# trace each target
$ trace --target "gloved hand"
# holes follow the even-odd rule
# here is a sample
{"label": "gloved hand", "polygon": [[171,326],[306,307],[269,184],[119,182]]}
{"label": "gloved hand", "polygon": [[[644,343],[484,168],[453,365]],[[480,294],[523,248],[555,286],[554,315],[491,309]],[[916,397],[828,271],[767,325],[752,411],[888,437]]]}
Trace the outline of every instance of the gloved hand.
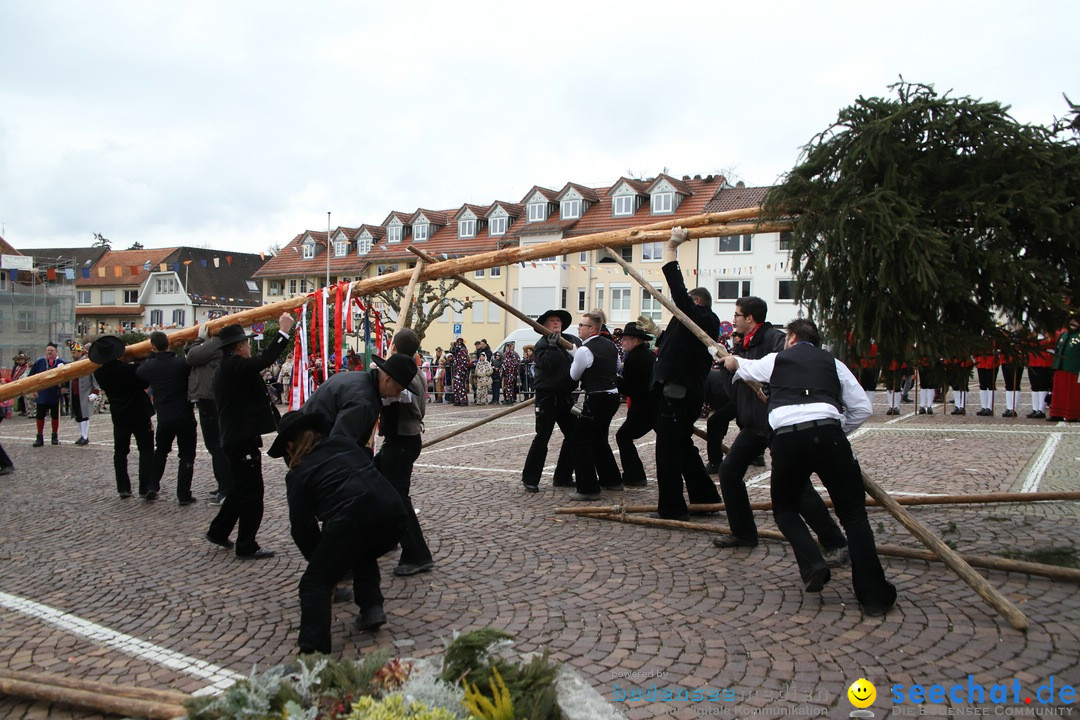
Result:
{"label": "gloved hand", "polygon": [[554,346],[558,346],[561,338],[561,333],[551,333],[547,338],[549,343]]}
{"label": "gloved hand", "polygon": [[205,341],[207,339],[209,331],[208,325],[206,323],[202,323],[199,327],[198,332],[198,338]]}
{"label": "gloved hand", "polygon": [[672,247],[676,247],[689,239],[688,234],[688,229],[677,226],[672,228],[669,243]]}
{"label": "gloved hand", "polygon": [[96,402],[99,397],[100,396],[96,393],[91,393],[87,395],[87,399],[91,402]]}
{"label": "gloved hand", "polygon": [[656,336],[658,335],[658,328],[652,319],[643,315],[638,316],[636,321],[638,328],[651,335]]}

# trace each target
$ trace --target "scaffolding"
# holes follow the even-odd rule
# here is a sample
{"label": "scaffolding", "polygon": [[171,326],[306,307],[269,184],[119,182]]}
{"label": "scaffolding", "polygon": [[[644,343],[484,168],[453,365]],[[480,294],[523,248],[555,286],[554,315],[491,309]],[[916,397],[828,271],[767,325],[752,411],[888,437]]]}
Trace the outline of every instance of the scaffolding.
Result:
{"label": "scaffolding", "polygon": [[31,358],[30,362],[44,355],[44,349],[48,342],[56,342],[61,357],[71,359],[66,342],[76,336],[76,308],[75,259],[58,258],[44,263],[39,261],[33,270],[0,270],[0,365],[10,368],[13,356],[23,351]]}

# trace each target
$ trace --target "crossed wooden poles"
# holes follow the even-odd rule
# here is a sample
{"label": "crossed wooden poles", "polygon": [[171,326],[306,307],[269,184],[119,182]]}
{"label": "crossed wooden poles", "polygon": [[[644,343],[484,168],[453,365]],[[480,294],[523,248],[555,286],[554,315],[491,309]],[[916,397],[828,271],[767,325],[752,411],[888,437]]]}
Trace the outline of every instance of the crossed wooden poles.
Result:
{"label": "crossed wooden poles", "polygon": [[[544,335],[547,331],[498,298],[464,277],[466,272],[547,257],[603,248],[635,280],[720,357],[727,351],[697,326],[666,297],[660,293],[628,263],[611,250],[612,246],[667,241],[671,229],[677,225],[687,228],[689,238],[719,237],[745,233],[748,229],[747,222],[759,217],[760,208],[755,207],[721,213],[713,213],[665,221],[626,230],[612,231],[498,250],[440,262],[412,246],[408,248],[422,259],[415,268],[353,282],[351,292],[357,295],[370,295],[390,288],[408,285],[401,309],[407,313],[411,305],[413,288],[420,280],[453,277],[517,317],[524,320]],[[905,510],[871,478],[864,473],[862,477],[867,493],[886,509],[1015,628],[1023,630],[1028,626],[1027,618],[1007,599],[955,552]],[[91,373],[99,366],[85,358],[0,387],[0,400],[25,394]],[[311,299],[301,295],[207,322],[212,333],[233,322],[246,325],[273,318],[283,311],[297,309]],[[792,228],[790,222],[756,222],[749,226],[755,232],[776,232]],[[199,328],[193,327],[170,333],[170,345],[179,345],[195,338]],[[124,358],[133,359],[148,354],[151,350],[148,340],[128,347]],[[426,442],[426,448],[485,423],[478,421]],[[486,417],[487,422],[527,406],[534,401],[529,400]]]}

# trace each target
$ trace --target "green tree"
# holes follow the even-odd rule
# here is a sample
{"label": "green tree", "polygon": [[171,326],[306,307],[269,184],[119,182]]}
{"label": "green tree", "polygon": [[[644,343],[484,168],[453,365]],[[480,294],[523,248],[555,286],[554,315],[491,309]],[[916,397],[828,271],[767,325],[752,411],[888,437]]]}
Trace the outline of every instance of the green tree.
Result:
{"label": "green tree", "polygon": [[1000,103],[938,94],[932,86],[902,82],[892,85],[896,98],[862,98],[840,112],[836,121],[805,147],[799,163],[766,198],[765,216],[796,218],[791,244],[797,299],[807,306],[833,348],[846,349],[849,334],[855,338],[854,352],[865,353],[874,338],[886,358],[900,356],[917,341],[919,356],[942,357],[985,351],[987,340],[1018,350],[1027,330],[1051,333],[1060,328],[1080,297],[1076,284],[1080,271],[1080,157],[1078,107],[1067,100],[1070,117],[1045,127],[1017,122]]}

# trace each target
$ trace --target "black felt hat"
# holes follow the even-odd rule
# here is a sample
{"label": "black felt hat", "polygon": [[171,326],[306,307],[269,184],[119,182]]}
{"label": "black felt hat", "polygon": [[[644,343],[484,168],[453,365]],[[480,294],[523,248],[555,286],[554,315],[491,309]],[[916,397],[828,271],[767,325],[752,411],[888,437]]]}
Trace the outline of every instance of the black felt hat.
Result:
{"label": "black felt hat", "polygon": [[308,429],[313,429],[325,436],[330,434],[331,424],[324,414],[317,412],[307,412],[299,410],[287,412],[279,422],[278,434],[273,443],[267,451],[269,457],[278,458],[284,456],[287,443],[292,440],[301,432]]}
{"label": "black felt hat", "polygon": [[91,344],[88,355],[91,362],[101,365],[121,357],[126,350],[126,344],[118,337],[110,335],[106,335],[100,337]]}
{"label": "black felt hat", "polygon": [[232,324],[224,326],[219,332],[217,336],[222,347],[254,337],[253,335],[246,333],[243,327],[239,324]]}
{"label": "black felt hat", "polygon": [[572,322],[572,317],[569,312],[559,309],[551,309],[540,315],[537,322],[543,326],[548,318],[557,317],[562,321],[562,330],[565,331],[569,328]]}
{"label": "black felt hat", "polygon": [[414,358],[401,353],[394,353],[386,359],[376,356],[372,359],[377,367],[385,372],[405,389],[409,386],[417,373],[417,368]]}
{"label": "black felt hat", "polygon": [[652,335],[639,328],[636,322],[629,322],[622,331],[622,337],[636,337],[645,340],[649,340],[654,339]]}

